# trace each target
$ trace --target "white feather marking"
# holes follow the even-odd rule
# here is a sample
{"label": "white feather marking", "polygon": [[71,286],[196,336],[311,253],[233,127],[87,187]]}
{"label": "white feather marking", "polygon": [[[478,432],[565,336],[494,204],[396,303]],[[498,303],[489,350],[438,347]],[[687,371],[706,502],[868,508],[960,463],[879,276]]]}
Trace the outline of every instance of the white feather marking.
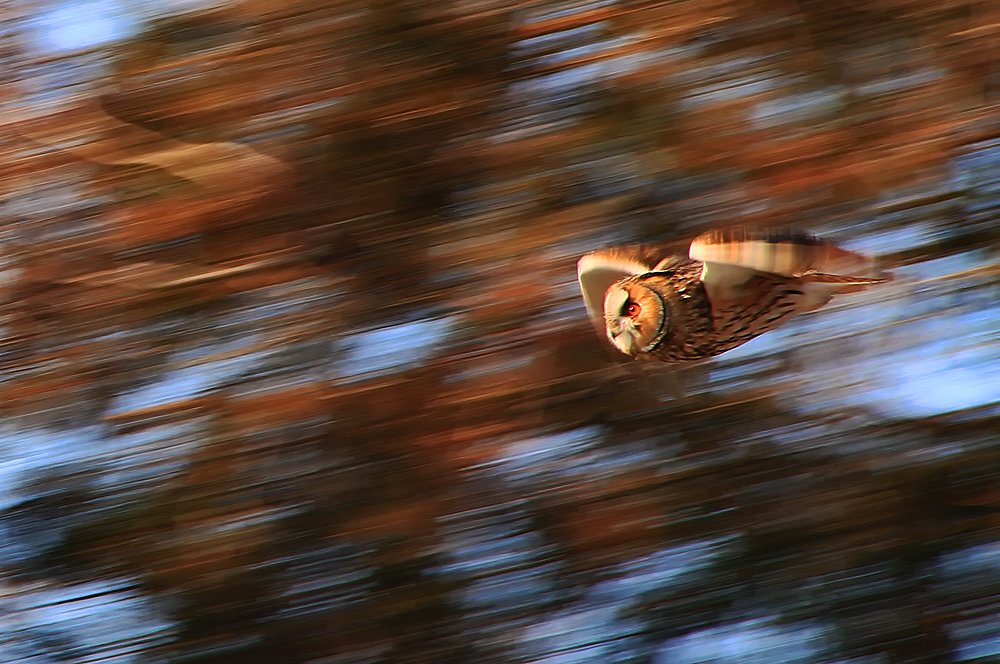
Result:
{"label": "white feather marking", "polygon": [[800,277],[813,273],[825,273],[832,276],[845,275],[860,275],[856,279],[867,279],[864,275],[875,272],[873,261],[868,257],[841,248],[829,242],[804,243],[791,241],[770,242],[762,240],[744,240],[724,242],[712,242],[713,237],[700,236],[691,243],[689,254],[691,258],[707,263],[736,266],[786,276]]}
{"label": "white feather marking", "polygon": [[617,282],[626,277],[644,273],[649,271],[649,267],[636,260],[631,260],[626,257],[602,255],[598,252],[583,256],[578,262],[578,279],[588,313],[593,317],[602,317],[605,297],[608,289]]}
{"label": "white feather marking", "polygon": [[738,266],[759,271],[791,276],[804,272],[813,266],[816,252],[814,246],[802,245],[786,242],[775,243],[760,241],[756,241],[710,244],[694,240],[691,245],[689,253],[691,258],[702,262]]}
{"label": "white feather marking", "polygon": [[707,262],[703,264],[701,278],[711,301],[718,303],[728,299],[738,298],[742,292],[741,287],[755,274],[754,270],[734,265]]}

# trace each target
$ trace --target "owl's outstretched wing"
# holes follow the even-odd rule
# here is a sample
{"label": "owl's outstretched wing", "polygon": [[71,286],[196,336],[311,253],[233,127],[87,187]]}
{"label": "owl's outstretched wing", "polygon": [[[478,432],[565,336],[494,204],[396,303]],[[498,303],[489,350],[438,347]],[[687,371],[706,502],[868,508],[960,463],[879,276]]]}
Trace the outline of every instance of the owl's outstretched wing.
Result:
{"label": "owl's outstretched wing", "polygon": [[842,248],[833,243],[804,232],[785,228],[735,227],[708,232],[697,237],[691,243],[689,253],[691,258],[704,263],[702,278],[708,289],[736,287],[748,280],[757,271],[798,278],[802,281],[834,285],[844,291],[886,281],[886,277],[876,276],[876,266],[871,258]]}
{"label": "owl's outstretched wing", "polygon": [[591,317],[602,318],[605,296],[608,288],[623,278],[652,271],[661,263],[669,257],[663,249],[646,245],[632,245],[601,249],[587,254],[578,260],[578,279],[588,313]]}

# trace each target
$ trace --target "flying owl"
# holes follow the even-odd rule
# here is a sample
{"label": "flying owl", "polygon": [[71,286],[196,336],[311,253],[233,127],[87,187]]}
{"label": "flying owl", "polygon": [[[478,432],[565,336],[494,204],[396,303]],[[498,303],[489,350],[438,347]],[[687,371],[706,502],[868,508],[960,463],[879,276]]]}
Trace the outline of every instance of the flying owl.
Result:
{"label": "flying owl", "polygon": [[726,352],[761,334],[774,329],[799,314],[820,308],[836,294],[858,291],[888,279],[875,274],[874,260],[798,230],[739,227],[705,233],[691,241],[688,257],[669,254],[659,247],[639,245],[602,249],[583,256],[578,263],[578,278],[587,309],[616,349],[629,356],[673,363],[702,360]]}

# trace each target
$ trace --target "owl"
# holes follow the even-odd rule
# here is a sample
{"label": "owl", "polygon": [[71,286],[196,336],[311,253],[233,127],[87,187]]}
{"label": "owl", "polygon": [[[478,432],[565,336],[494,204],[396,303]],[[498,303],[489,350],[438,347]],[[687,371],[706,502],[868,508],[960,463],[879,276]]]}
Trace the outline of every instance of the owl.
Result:
{"label": "owl", "polygon": [[688,256],[672,255],[657,247],[640,245],[601,249],[583,256],[578,263],[578,278],[587,310],[615,348],[629,356],[675,363],[696,361],[719,355],[779,326],[799,314],[820,308],[836,294],[858,291],[889,279],[876,273],[874,260],[798,230],[738,227],[705,233],[691,241]]}

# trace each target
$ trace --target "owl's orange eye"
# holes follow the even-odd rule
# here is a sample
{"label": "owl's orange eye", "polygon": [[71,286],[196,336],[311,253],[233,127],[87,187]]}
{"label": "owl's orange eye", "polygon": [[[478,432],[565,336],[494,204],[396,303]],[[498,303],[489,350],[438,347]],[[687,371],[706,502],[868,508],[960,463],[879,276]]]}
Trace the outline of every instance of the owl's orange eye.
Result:
{"label": "owl's orange eye", "polygon": [[638,303],[632,302],[627,305],[625,309],[625,313],[630,317],[636,317],[641,311],[641,307]]}

